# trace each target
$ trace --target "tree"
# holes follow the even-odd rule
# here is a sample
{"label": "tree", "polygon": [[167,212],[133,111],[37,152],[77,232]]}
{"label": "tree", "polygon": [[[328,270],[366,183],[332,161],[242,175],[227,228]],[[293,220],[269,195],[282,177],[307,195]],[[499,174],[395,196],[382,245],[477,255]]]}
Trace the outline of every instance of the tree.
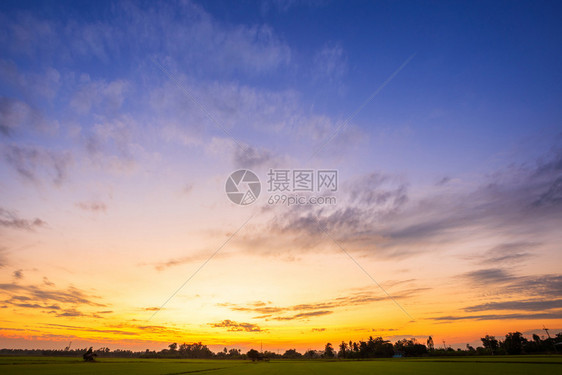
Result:
{"label": "tree", "polygon": [[339,350],[338,355],[339,358],[346,358],[347,356],[347,351],[348,345],[343,340],[342,342],[339,346]]}
{"label": "tree", "polygon": [[487,335],[483,338],[481,338],[484,348],[488,349],[491,353],[493,355],[495,351],[499,348],[499,343],[497,339],[493,336]]}
{"label": "tree", "polygon": [[309,350],[305,352],[304,357],[304,358],[311,359],[317,358],[319,357],[318,353],[314,350]]}
{"label": "tree", "polygon": [[228,357],[233,358],[237,358],[241,356],[241,353],[239,349],[233,349],[235,348],[231,349],[230,349],[228,353]]}
{"label": "tree", "polygon": [[416,339],[414,338],[407,340],[409,339],[404,339],[397,341],[394,345],[394,349],[398,352],[402,352],[406,356],[420,356],[427,353],[427,348],[425,345],[417,343]]}
{"label": "tree", "polygon": [[259,352],[254,349],[252,349],[247,352],[247,357],[253,361],[254,361],[258,360],[260,356]]}
{"label": "tree", "polygon": [[288,349],[290,350],[286,350],[286,351],[282,356],[283,358],[290,359],[295,359],[303,357],[301,356],[303,355],[295,350],[297,349]]}
{"label": "tree", "polygon": [[432,336],[429,336],[427,340],[427,347],[429,351],[433,351],[434,349],[434,342]]}
{"label": "tree", "polygon": [[335,354],[334,350],[331,343],[327,343],[325,347],[325,349],[323,355],[326,358],[334,358]]}
{"label": "tree", "polygon": [[521,353],[523,348],[523,344],[527,342],[520,332],[511,332],[506,334],[506,338],[503,344],[504,348],[508,354],[516,355]]}
{"label": "tree", "polygon": [[178,345],[177,343],[173,343],[169,345],[169,349],[171,352],[175,352],[177,349]]}
{"label": "tree", "polygon": [[90,347],[87,352],[83,354],[83,357],[84,361],[88,362],[92,362],[94,361],[97,354],[93,352],[93,347]]}

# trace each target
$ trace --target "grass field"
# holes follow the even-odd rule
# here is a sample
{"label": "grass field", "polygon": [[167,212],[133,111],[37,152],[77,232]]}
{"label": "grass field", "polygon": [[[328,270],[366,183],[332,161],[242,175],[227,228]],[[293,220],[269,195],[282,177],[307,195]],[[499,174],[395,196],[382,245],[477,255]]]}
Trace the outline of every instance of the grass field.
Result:
{"label": "grass field", "polygon": [[164,374],[209,374],[218,375],[227,374],[240,375],[269,374],[273,375],[290,374],[429,374],[476,374],[480,375],[489,374],[562,374],[562,356],[504,356],[498,357],[425,358],[415,359],[383,359],[364,361],[277,361],[254,363],[246,361],[211,360],[124,359],[102,358],[93,363],[86,363],[77,358],[43,357],[0,357],[0,374],[6,375],[17,374],[90,374],[94,375],[117,374],[137,374],[141,375]]}

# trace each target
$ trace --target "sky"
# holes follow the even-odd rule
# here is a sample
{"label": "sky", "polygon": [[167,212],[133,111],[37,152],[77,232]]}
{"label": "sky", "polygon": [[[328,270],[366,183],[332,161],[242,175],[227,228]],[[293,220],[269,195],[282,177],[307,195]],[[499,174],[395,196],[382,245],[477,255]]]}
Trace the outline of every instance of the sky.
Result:
{"label": "sky", "polygon": [[[63,348],[67,345],[159,350],[174,342],[202,342],[213,348],[321,349],[325,344],[381,336],[391,341],[413,337],[424,343],[430,334],[436,343],[462,347],[488,334],[500,337],[511,331],[544,335],[543,325],[555,333],[562,330],[562,72],[561,4],[553,1],[237,1],[146,2],[3,1],[0,6],[0,348]],[[335,178],[335,185],[321,185],[323,172]]]}

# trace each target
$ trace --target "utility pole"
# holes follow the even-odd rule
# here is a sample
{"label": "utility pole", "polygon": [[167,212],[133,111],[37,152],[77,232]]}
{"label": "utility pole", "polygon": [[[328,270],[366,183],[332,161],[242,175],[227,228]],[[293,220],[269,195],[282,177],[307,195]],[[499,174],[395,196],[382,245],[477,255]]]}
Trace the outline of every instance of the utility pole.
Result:
{"label": "utility pole", "polygon": [[549,336],[549,331],[547,330],[550,330],[543,325],[543,330],[545,330],[545,332],[546,332],[549,339],[551,339],[550,334]]}

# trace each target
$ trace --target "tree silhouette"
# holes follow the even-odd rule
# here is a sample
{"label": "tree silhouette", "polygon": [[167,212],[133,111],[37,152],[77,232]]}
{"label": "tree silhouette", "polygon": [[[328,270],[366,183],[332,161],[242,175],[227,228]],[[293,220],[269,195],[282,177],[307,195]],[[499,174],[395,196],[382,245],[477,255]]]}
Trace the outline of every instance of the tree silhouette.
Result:
{"label": "tree silhouette", "polygon": [[286,351],[285,352],[282,357],[284,358],[291,359],[295,359],[303,357],[301,356],[303,355],[295,350],[297,349],[290,349]]}
{"label": "tree silhouette", "polygon": [[427,347],[429,351],[433,351],[434,349],[434,342],[432,336],[429,336],[427,340]]}
{"label": "tree silhouette", "polygon": [[259,359],[260,357],[260,353],[254,349],[252,349],[247,352],[247,357],[253,361],[255,361]]}
{"label": "tree silhouette", "polygon": [[93,352],[93,347],[90,347],[87,352],[83,354],[83,357],[84,361],[88,362],[92,362],[94,361],[97,354]]}
{"label": "tree silhouette", "polygon": [[488,349],[491,353],[493,355],[495,351],[499,348],[499,343],[497,339],[493,336],[487,335],[483,338],[481,338],[484,348]]}
{"label": "tree silhouette", "polygon": [[327,343],[325,347],[325,349],[323,355],[326,358],[334,358],[335,354],[334,350],[331,343]]}
{"label": "tree silhouette", "polygon": [[523,350],[523,346],[527,341],[520,332],[511,332],[506,334],[506,338],[503,344],[504,348],[508,354],[513,354],[515,355],[520,354]]}

